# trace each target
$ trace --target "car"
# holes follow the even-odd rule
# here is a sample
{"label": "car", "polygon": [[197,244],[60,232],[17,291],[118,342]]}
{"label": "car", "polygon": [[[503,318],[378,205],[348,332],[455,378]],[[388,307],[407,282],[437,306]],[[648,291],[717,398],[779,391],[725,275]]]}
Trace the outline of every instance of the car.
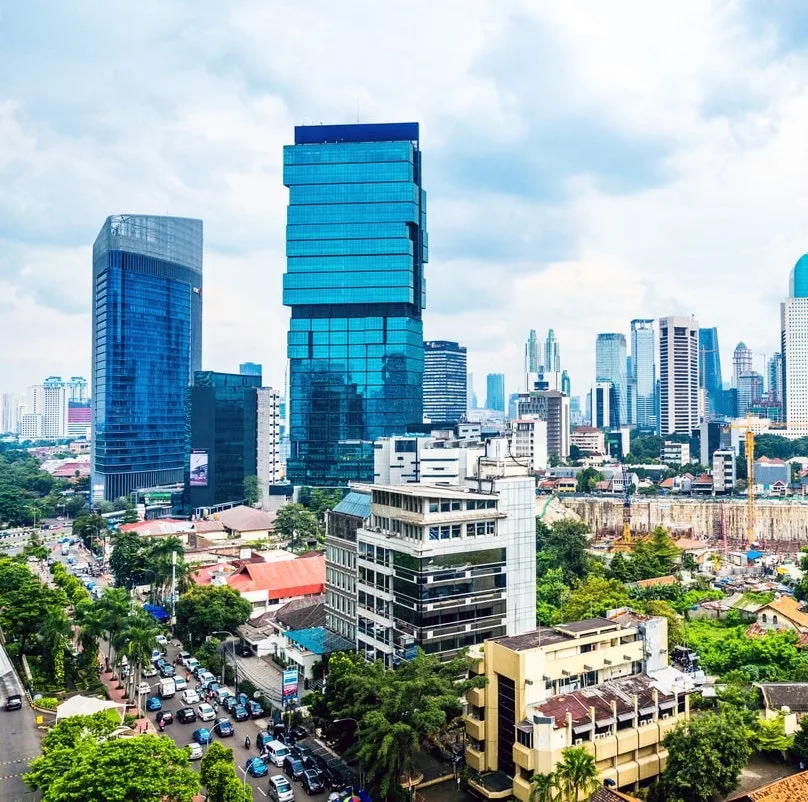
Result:
{"label": "car", "polygon": [[295,742],[302,740],[309,737],[309,733],[306,729],[299,725],[293,725],[289,730],[289,735],[293,738]]}
{"label": "car", "polygon": [[163,654],[156,649],[152,656],[151,663],[159,670],[160,665],[168,664],[168,662]]}
{"label": "car", "polygon": [[223,704],[226,699],[232,697],[235,699],[227,687],[220,686],[214,690],[209,687],[209,690],[213,690],[216,701],[220,704]]}
{"label": "car", "polygon": [[238,648],[237,653],[242,657],[247,658],[253,656],[254,653],[251,647],[247,643],[242,643]]}
{"label": "car", "polygon": [[236,698],[232,696],[227,696],[221,701],[221,705],[228,713],[233,714],[235,709],[238,705]]}
{"label": "car", "polygon": [[292,786],[286,778],[281,775],[272,776],[270,775],[268,789],[269,798],[275,802],[294,802],[294,792]]}
{"label": "car", "polygon": [[237,705],[232,712],[234,718],[237,722],[241,722],[249,719],[250,717],[249,713],[245,707],[241,705]]}
{"label": "car", "polygon": [[302,761],[289,755],[284,758],[282,767],[285,774],[293,780],[296,781],[301,781],[305,768]]}
{"label": "car", "polygon": [[137,690],[138,695],[145,695],[151,692],[151,685],[147,682],[144,681],[139,683]]}
{"label": "car", "polygon": [[199,661],[193,657],[189,657],[185,663],[185,667],[190,671],[196,676],[195,670],[200,666]]}
{"label": "car", "polygon": [[216,714],[212,706],[206,703],[203,703],[198,706],[197,710],[198,716],[201,721],[211,721],[216,718]]}
{"label": "car", "polygon": [[198,681],[204,685],[214,682],[217,682],[217,678],[210,672],[204,670],[198,674]]}
{"label": "car", "polygon": [[7,697],[5,705],[5,710],[9,711],[21,709],[22,707],[22,694],[12,694]]}
{"label": "car", "polygon": [[154,666],[150,665],[148,666],[144,666],[142,672],[142,676],[149,678],[158,676],[158,671]]}
{"label": "car", "polygon": [[[215,693],[221,689],[221,685],[215,678],[211,680],[209,679],[202,683],[201,684],[202,689]],[[229,690],[228,693],[229,696]]]}
{"label": "car", "polygon": [[185,689],[180,697],[185,705],[191,705],[199,703],[200,699],[199,694],[195,690],[188,688]]}
{"label": "car", "polygon": [[185,678],[180,676],[175,676],[175,689],[178,691],[185,690],[187,687],[187,682]]}
{"label": "car", "polygon": [[195,722],[197,719],[196,713],[192,707],[182,707],[177,712],[177,718],[180,723],[186,724]]}
{"label": "car", "polygon": [[155,640],[159,644],[164,647],[168,645],[168,640],[163,634],[156,636]]}
{"label": "car", "polygon": [[323,792],[325,790],[323,782],[318,771],[314,769],[306,769],[303,773],[301,784],[308,795],[318,794]]}
{"label": "car", "polygon": [[255,719],[264,717],[265,714],[262,706],[257,702],[253,700],[248,700],[246,707],[250,717],[251,718]]}
{"label": "car", "polygon": [[159,666],[159,672],[162,678],[173,678],[175,675],[175,668],[171,665],[166,663]]}
{"label": "car", "polygon": [[258,757],[253,757],[246,760],[245,767],[247,773],[254,777],[260,777],[267,776],[269,772],[269,768],[262,758]]}
{"label": "car", "polygon": [[295,745],[290,748],[290,754],[295,758],[300,760],[305,763],[308,758],[311,758],[312,755],[311,750],[304,746],[300,745]]}
{"label": "car", "polygon": [[161,722],[165,725],[173,724],[173,713],[169,710],[162,710],[157,713],[156,720],[159,724]]}
{"label": "car", "polygon": [[191,657],[190,653],[186,651],[181,651],[177,654],[177,658],[183,666],[187,668],[187,662]]}
{"label": "car", "polygon": [[146,702],[146,710],[150,712],[158,711],[162,709],[162,702],[160,698],[155,696],[149,698]]}
{"label": "car", "polygon": [[201,745],[210,744],[212,741],[212,735],[209,729],[205,728],[199,728],[193,732],[192,739],[197,743]]}
{"label": "car", "polygon": [[197,661],[195,666],[191,670],[194,676],[199,680],[202,673],[209,673],[206,668],[201,665]]}
{"label": "car", "polygon": [[215,721],[213,729],[214,732],[221,737],[231,737],[235,735],[235,730],[231,721],[227,718],[220,718]]}
{"label": "car", "polygon": [[202,758],[204,753],[202,748],[200,744],[195,742],[189,744],[185,747],[189,752],[189,760],[197,760]]}
{"label": "car", "polygon": [[267,744],[274,740],[273,734],[268,731],[264,730],[258,733],[256,737],[256,745],[259,751],[263,751],[266,744]]}
{"label": "car", "polygon": [[329,789],[337,789],[345,786],[345,779],[338,766],[338,760],[327,761],[323,758],[318,756],[315,759],[323,784]]}
{"label": "car", "polygon": [[152,651],[150,660],[153,662],[159,661],[158,660],[165,657],[165,653],[159,649],[154,648]]}

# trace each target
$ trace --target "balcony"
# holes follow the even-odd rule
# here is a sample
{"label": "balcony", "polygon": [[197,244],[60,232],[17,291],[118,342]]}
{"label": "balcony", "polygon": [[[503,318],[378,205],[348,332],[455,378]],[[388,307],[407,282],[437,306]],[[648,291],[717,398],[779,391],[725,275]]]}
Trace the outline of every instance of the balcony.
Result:
{"label": "balcony", "polygon": [[517,775],[513,779],[513,796],[520,802],[530,802],[531,798],[531,785],[529,781]]}
{"label": "balcony", "polygon": [[485,741],[485,722],[467,715],[465,720],[466,728],[466,732],[468,736],[479,741]]}
{"label": "balcony", "polygon": [[512,751],[513,761],[519,766],[529,771],[535,771],[536,767],[536,755],[534,750],[518,743],[514,743]]}
{"label": "balcony", "polygon": [[639,748],[653,745],[659,742],[659,729],[656,722],[651,722],[638,728],[638,744]]}
{"label": "balcony", "polygon": [[605,737],[599,737],[594,741],[595,751],[595,757],[597,761],[615,757],[617,754],[617,738],[612,735]]}
{"label": "balcony", "polygon": [[473,790],[479,796],[485,799],[509,799],[513,793],[513,782],[511,778],[501,772],[497,771],[484,774],[469,780],[469,784]]}
{"label": "balcony", "polygon": [[485,687],[480,688],[472,688],[466,692],[466,697],[469,704],[479,708],[485,707]]}
{"label": "balcony", "polygon": [[466,760],[467,766],[473,770],[480,772],[485,770],[485,757],[484,752],[478,750],[470,746],[466,746]]}

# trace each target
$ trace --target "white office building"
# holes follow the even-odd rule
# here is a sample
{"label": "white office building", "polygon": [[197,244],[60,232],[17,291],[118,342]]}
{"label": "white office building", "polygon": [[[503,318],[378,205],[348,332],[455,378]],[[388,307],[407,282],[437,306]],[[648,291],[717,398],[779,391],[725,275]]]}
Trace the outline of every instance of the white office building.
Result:
{"label": "white office building", "polygon": [[58,439],[68,437],[68,414],[69,388],[62,382],[61,377],[48,377],[42,385],[30,386],[28,392],[27,414],[42,416],[42,430],[40,435],[42,439]]}
{"label": "white office building", "polygon": [[544,471],[548,465],[547,426],[547,422],[534,415],[520,418],[509,422],[509,434],[510,456],[533,472]]}
{"label": "white office building", "polygon": [[476,462],[485,452],[485,448],[479,437],[479,426],[472,425],[477,433],[477,437],[465,439],[432,435],[424,437],[410,436],[396,436],[377,440],[374,444],[374,484],[410,484],[419,483],[457,485],[474,474]]}
{"label": "white office building", "polygon": [[266,508],[267,504],[268,487],[279,482],[284,475],[280,451],[280,395],[270,387],[257,388],[257,471],[260,500],[261,504]]}
{"label": "white office building", "polygon": [[716,450],[713,454],[712,464],[713,494],[725,494],[733,492],[736,479],[736,455],[734,451],[730,450]]}
{"label": "white office building", "polygon": [[785,407],[785,420],[788,429],[808,434],[808,297],[791,297],[781,304],[781,329],[784,372],[783,400]]}
{"label": "white office building", "polygon": [[699,385],[698,354],[699,346],[697,321],[692,317],[666,317],[659,320],[659,343],[660,393],[659,401],[660,421],[660,432],[662,436],[675,433],[690,435],[699,424],[699,406],[698,399]]}

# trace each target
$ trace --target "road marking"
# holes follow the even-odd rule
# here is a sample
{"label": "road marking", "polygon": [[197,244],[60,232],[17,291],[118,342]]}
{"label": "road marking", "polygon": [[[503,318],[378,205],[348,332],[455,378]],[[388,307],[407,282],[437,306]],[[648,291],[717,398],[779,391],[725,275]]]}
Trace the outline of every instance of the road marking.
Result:
{"label": "road marking", "polygon": [[263,796],[267,796],[266,792],[259,786],[257,789]]}

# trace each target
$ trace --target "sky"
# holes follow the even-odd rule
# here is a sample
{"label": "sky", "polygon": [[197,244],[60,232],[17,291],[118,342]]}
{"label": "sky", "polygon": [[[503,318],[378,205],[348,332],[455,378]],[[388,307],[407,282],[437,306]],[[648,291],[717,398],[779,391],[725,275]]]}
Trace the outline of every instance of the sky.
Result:
{"label": "sky", "polygon": [[242,361],[263,362],[265,383],[283,386],[288,312],[281,302],[287,191],[281,181],[282,150],[297,124],[420,121],[430,244],[424,338],[457,340],[466,346],[481,402],[486,372],[506,372],[506,393],[519,390],[527,332],[555,329],[574,393],[584,395],[594,378],[594,345],[597,332],[628,332],[630,319],[693,314],[701,326],[718,326],[725,380],[730,375],[732,348],[741,339],[755,352],[755,370],[779,345],[779,303],[787,294],[789,269],[808,248],[808,6],[800,0],[690,0],[661,4],[638,0],[406,0],[306,0],[139,0],[138,4],[96,0],[6,0],[0,11],[0,391],[19,391],[51,374],[90,376],[91,244],[109,214],[134,213],[200,217],[205,223],[204,368],[235,372]]}

